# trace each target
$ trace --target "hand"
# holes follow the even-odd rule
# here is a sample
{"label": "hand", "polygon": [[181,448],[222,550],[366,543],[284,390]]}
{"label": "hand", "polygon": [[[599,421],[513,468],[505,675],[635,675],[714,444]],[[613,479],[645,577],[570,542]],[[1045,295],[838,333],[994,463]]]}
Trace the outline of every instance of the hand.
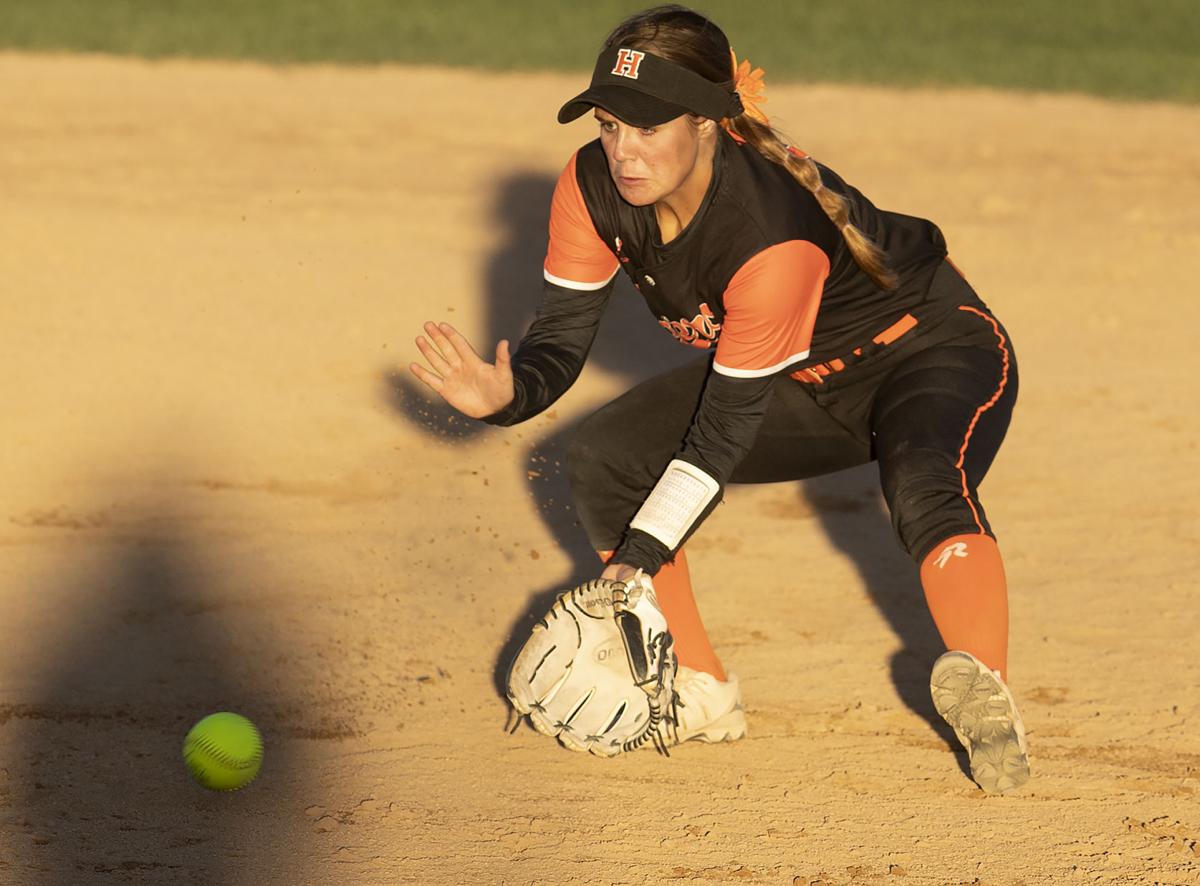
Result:
{"label": "hand", "polygon": [[423,328],[431,341],[422,336],[416,337],[416,344],[432,369],[415,362],[409,365],[413,374],[459,412],[472,418],[480,418],[493,414],[511,403],[515,395],[511,369],[508,339],[502,340],[497,344],[495,365],[485,362],[462,335],[449,324],[426,322]]}
{"label": "hand", "polygon": [[637,571],[635,567],[623,564],[611,563],[606,566],[601,575],[601,579],[608,579],[625,583],[634,577]]}

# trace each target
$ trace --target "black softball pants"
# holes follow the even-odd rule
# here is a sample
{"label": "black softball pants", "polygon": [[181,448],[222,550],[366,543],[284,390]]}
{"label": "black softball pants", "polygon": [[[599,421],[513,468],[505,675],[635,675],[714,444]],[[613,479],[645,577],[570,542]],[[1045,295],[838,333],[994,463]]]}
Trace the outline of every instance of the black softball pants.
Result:
{"label": "black softball pants", "polygon": [[[936,545],[954,535],[984,533],[994,537],[977,492],[1007,431],[1018,389],[1017,363],[1006,331],[980,301],[972,300],[918,326],[888,346],[868,345],[861,356],[844,358],[847,366],[819,383],[803,383],[783,374],[776,379],[769,409],[753,447],[731,475],[731,483],[764,483],[807,479],[877,460],[883,492],[899,542],[919,564]],[[569,472],[576,511],[595,550],[615,550],[628,525],[680,447],[699,403],[711,359],[701,359],[639,384],[583,421],[569,448]]]}

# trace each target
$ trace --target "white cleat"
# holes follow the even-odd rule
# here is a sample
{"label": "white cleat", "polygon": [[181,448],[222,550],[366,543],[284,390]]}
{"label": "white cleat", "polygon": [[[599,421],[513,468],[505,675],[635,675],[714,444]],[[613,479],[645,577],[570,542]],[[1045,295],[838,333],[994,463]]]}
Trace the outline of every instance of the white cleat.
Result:
{"label": "white cleat", "polygon": [[738,678],[730,672],[726,681],[720,681],[710,674],[679,665],[674,684],[675,696],[671,711],[660,727],[660,733],[666,746],[671,746],[694,740],[712,743],[737,740],[745,737],[747,729],[745,716],[741,702]]}
{"label": "white cleat", "polygon": [[969,755],[972,777],[986,794],[1002,794],[1020,787],[1029,779],[1030,772],[1024,727],[1011,692],[995,671],[967,652],[952,650],[942,655],[934,664],[931,676],[931,693],[934,704],[939,713],[953,729]]}

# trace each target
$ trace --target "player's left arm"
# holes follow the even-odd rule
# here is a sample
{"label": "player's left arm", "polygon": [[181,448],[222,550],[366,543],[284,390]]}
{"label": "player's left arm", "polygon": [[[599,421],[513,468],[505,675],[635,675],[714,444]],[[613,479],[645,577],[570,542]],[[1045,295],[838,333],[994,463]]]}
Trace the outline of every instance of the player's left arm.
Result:
{"label": "player's left arm", "polygon": [[630,525],[610,563],[639,567],[654,575],[718,504],[729,476],[751,448],[768,409],[775,377],[808,357],[818,308],[829,269],[829,258],[817,245],[805,240],[792,240],[767,248],[746,262],[730,281],[725,293],[725,317],[713,364],[698,409],[681,448]]}

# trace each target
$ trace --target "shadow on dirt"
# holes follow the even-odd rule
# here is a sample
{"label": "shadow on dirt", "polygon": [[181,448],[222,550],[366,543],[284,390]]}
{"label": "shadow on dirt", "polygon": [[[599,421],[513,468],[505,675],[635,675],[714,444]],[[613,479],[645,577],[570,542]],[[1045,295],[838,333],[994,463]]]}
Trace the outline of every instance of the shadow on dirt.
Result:
{"label": "shadow on dirt", "polygon": [[[52,597],[70,612],[68,627],[46,635],[42,662],[22,693],[23,703],[0,707],[0,720],[15,738],[16,753],[5,763],[11,803],[18,815],[5,819],[10,838],[0,880],[33,886],[93,882],[244,884],[305,881],[308,875],[293,850],[310,836],[304,816],[279,814],[296,805],[280,795],[285,792],[320,793],[289,735],[304,704],[290,693],[278,662],[292,651],[271,627],[239,625],[239,614],[204,591],[268,580],[263,576],[234,575],[208,558],[166,508],[119,521],[123,526],[95,529],[104,536],[72,541],[72,556],[43,587],[9,590]],[[252,785],[235,793],[208,792],[192,781],[180,757],[185,734],[201,716],[224,709],[242,713],[259,725],[265,744],[263,771]]]}
{"label": "shadow on dirt", "polygon": [[[828,538],[857,570],[866,591],[903,646],[890,660],[891,678],[899,696],[909,709],[923,718],[955,753],[962,749],[953,731],[935,710],[929,691],[929,675],[934,661],[945,649],[927,608],[916,565],[897,542],[880,489],[878,467],[873,463],[801,482],[802,492]],[[969,768],[961,754],[957,760],[969,778]]]}

